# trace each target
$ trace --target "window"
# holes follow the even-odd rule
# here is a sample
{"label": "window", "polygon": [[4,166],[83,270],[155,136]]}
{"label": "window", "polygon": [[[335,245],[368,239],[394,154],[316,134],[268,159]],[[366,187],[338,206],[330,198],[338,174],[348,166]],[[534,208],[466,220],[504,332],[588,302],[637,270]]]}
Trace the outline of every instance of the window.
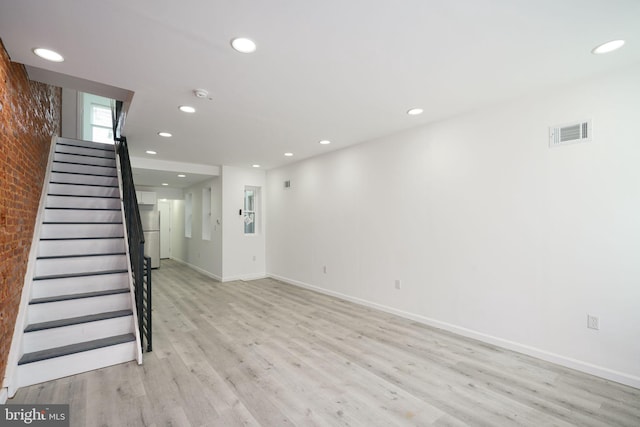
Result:
{"label": "window", "polygon": [[256,187],[245,187],[244,194],[244,233],[248,235],[256,234],[258,230],[257,223],[257,211],[259,204],[259,198],[260,188]]}
{"label": "window", "polygon": [[95,142],[109,143],[113,144],[112,115],[111,108],[107,106],[92,103],[90,109],[91,136],[91,140]]}

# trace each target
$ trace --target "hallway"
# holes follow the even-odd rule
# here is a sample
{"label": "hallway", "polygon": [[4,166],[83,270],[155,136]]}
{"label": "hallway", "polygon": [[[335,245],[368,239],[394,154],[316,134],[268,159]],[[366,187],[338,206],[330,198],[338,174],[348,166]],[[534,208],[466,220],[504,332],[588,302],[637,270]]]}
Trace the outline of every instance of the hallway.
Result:
{"label": "hallway", "polygon": [[268,279],[245,282],[218,283],[175,261],[163,260],[161,269],[154,271],[154,351],[146,354],[142,367],[132,362],[21,389],[9,403],[70,403],[71,426],[148,426],[325,425],[377,426],[406,425],[529,425],[632,426],[640,424],[640,391],[432,328],[384,313]]}

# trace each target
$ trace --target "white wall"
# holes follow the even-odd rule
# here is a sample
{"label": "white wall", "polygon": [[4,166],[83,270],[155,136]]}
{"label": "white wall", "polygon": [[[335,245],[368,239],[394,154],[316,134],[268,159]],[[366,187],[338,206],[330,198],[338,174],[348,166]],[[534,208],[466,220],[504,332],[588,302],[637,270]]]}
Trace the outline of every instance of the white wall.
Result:
{"label": "white wall", "polygon": [[181,188],[161,187],[142,186],[136,185],[136,191],[148,191],[155,192],[157,200],[163,199],[176,200],[180,200],[184,199],[184,190]]}
{"label": "white wall", "polygon": [[184,200],[170,200],[171,208],[171,219],[172,223],[171,228],[171,258],[187,264],[187,239],[185,239],[184,206]]}
{"label": "white wall", "polygon": [[[640,65],[609,75],[489,108],[267,172],[267,274],[299,285],[311,287],[588,372],[640,387],[640,141],[635,125],[640,117]],[[549,149],[548,126],[592,118],[594,142]],[[586,313],[600,317],[600,331],[586,329]],[[291,180],[292,189],[284,190],[283,180]],[[395,289],[394,280],[402,280],[401,290]]]}
{"label": "white wall", "polygon": [[67,88],[62,88],[61,126],[61,136],[65,138],[78,139],[79,132],[78,131],[79,124],[78,97],[78,92],[75,90]]}
{"label": "white wall", "polygon": [[[222,227],[216,223],[215,219],[222,217],[222,202],[221,177],[216,177],[211,180],[202,182],[184,190],[184,194],[192,193],[192,233],[190,238],[185,238],[184,231],[184,201],[181,206],[181,227],[182,233],[179,237],[185,247],[185,256],[182,260],[199,271],[218,280],[222,280]],[[214,220],[212,231],[211,240],[202,240],[202,189],[206,187],[212,188],[212,216]]]}
{"label": "white wall", "polygon": [[[265,254],[265,234],[266,230],[265,223],[265,172],[258,169],[249,169],[227,166],[222,166],[222,195],[223,255],[222,262],[223,281],[238,280],[246,280],[264,277],[266,265]],[[261,197],[259,209],[257,213],[258,231],[255,235],[244,235],[243,215],[239,215],[239,210],[244,209],[244,190],[245,186],[261,187]]]}

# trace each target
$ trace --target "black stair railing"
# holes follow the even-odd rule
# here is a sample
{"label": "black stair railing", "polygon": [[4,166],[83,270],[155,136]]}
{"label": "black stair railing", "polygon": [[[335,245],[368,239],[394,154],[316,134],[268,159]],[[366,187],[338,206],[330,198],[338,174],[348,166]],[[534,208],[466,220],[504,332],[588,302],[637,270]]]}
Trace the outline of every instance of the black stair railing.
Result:
{"label": "black stair railing", "polygon": [[151,258],[144,255],[144,235],[138,206],[126,137],[120,135],[121,126],[123,122],[122,103],[118,101],[114,110],[113,125],[116,153],[119,159],[122,181],[122,197],[124,209],[130,259],[134,289],[139,332],[143,351],[152,351],[152,291]]}

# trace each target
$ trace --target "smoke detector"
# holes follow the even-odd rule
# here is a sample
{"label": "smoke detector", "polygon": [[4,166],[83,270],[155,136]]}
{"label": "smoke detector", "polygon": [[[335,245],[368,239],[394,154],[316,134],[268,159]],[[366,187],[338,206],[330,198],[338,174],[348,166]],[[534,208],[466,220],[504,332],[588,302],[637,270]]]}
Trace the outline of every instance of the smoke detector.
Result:
{"label": "smoke detector", "polygon": [[196,89],[193,91],[195,96],[198,98],[207,98],[208,94],[209,94],[207,90],[203,89]]}

